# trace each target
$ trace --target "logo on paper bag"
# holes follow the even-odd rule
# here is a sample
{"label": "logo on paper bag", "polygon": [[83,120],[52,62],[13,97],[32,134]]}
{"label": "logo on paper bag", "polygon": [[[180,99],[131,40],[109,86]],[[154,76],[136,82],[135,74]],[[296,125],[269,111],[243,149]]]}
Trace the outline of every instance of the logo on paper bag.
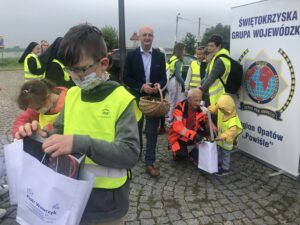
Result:
{"label": "logo on paper bag", "polygon": [[57,211],[60,208],[59,203],[54,204],[50,209],[44,206],[36,199],[35,198],[33,190],[31,188],[27,188],[26,198],[25,201],[25,205],[29,208],[31,212],[41,220],[48,223],[52,223],[55,222],[55,218],[53,218],[53,216],[57,215]]}
{"label": "logo on paper bag", "polygon": [[[287,54],[281,49],[277,50],[281,58],[277,59],[271,59],[263,50],[253,59],[246,58],[244,64],[244,84],[242,96],[242,100],[240,103],[240,109],[243,110],[251,111],[259,115],[265,115],[277,120],[282,120],[281,117],[282,113],[287,109],[294,95],[295,85],[295,76],[293,66]],[[239,60],[240,62],[248,52],[248,48],[242,55]],[[288,73],[283,75],[282,73],[283,69],[287,69]],[[282,57],[286,63],[284,66],[282,63]],[[287,75],[291,76],[287,77]]]}

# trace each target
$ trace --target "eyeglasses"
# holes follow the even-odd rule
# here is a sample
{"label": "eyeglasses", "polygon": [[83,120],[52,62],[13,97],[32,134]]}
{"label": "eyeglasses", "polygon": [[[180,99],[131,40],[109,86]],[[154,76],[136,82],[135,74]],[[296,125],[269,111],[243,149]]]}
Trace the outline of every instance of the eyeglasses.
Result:
{"label": "eyeglasses", "polygon": [[100,60],[97,60],[95,63],[81,67],[73,67],[75,68],[69,67],[65,67],[64,70],[68,73],[72,73],[70,72],[77,74],[77,75],[81,75],[85,74],[85,72],[94,66],[98,64]]}

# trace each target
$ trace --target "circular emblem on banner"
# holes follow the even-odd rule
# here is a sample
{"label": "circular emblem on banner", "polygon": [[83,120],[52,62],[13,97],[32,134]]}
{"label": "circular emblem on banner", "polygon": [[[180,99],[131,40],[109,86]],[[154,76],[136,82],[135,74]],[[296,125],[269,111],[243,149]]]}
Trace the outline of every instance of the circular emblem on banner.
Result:
{"label": "circular emblem on banner", "polygon": [[273,100],[277,94],[279,86],[279,77],[276,71],[273,66],[269,63],[264,61],[257,61],[250,65],[250,66],[246,71],[245,82],[245,86],[249,97],[255,102],[261,104],[265,104]]}

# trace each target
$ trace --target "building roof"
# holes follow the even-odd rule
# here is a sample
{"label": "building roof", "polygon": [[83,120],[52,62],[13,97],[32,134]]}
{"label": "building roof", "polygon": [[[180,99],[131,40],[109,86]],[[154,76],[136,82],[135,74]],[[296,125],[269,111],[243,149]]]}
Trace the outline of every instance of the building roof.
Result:
{"label": "building roof", "polygon": [[139,40],[139,37],[135,31],[130,38],[131,41]]}

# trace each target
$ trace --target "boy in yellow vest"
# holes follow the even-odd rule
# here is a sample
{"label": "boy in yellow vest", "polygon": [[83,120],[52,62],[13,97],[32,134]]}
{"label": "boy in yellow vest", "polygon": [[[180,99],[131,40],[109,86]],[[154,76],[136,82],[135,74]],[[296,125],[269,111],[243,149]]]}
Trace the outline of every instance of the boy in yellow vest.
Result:
{"label": "boy in yellow vest", "polygon": [[[139,154],[139,135],[137,124],[137,120],[140,116],[134,97],[117,82],[108,80],[110,75],[106,72],[109,64],[106,47],[101,31],[96,27],[86,24],[81,24],[69,29],[60,45],[59,57],[77,86],[73,87],[69,90],[65,99],[65,106],[54,124],[55,134],[46,139],[43,145],[44,152],[54,158],[64,154],[79,153],[86,154],[85,169],[94,173],[96,177],[93,189],[82,218],[81,225],[116,224],[125,224],[120,220],[127,213],[129,206],[129,173],[127,169],[136,165]],[[31,125],[26,124],[21,136],[31,135],[32,130],[38,130],[39,134],[46,135],[38,128],[38,124],[35,120]]]}
{"label": "boy in yellow vest", "polygon": [[188,71],[187,74],[185,81],[185,94],[187,95],[188,90],[192,89],[190,88],[195,88],[200,86],[201,82],[205,75],[206,65],[205,56],[206,58],[205,51],[205,47],[198,47],[195,52],[197,59],[196,59],[192,61]]}
{"label": "boy in yellow vest", "polygon": [[230,166],[230,158],[231,152],[236,144],[237,144],[237,140],[238,136],[242,133],[243,129],[239,118],[236,112],[236,109],[234,101],[231,96],[227,95],[228,94],[223,94],[219,99],[216,105],[211,105],[208,109],[214,114],[218,113],[218,137],[216,138],[218,147],[218,159],[219,171],[215,174],[218,176],[223,176],[228,175]]}

